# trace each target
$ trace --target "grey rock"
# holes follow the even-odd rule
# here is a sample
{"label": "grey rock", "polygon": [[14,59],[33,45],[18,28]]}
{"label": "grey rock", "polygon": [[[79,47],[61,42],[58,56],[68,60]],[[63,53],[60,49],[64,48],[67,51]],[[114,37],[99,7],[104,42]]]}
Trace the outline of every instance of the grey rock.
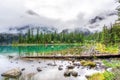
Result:
{"label": "grey rock", "polygon": [[42,70],[39,66],[37,69],[38,72],[41,72]]}
{"label": "grey rock", "polygon": [[67,69],[72,69],[76,66],[72,65],[69,65],[68,64]]}
{"label": "grey rock", "polygon": [[71,71],[72,76],[77,77],[78,76],[78,72],[75,71]]}
{"label": "grey rock", "polygon": [[70,77],[71,75],[75,77],[79,76],[78,75],[78,72],[77,72],[73,70],[66,70],[64,73],[65,78],[66,77]]}
{"label": "grey rock", "polygon": [[69,70],[68,70],[64,72],[64,76],[66,77],[70,77],[71,73]]}
{"label": "grey rock", "polygon": [[85,75],[86,78],[90,78],[90,75]]}
{"label": "grey rock", "polygon": [[80,63],[76,62],[74,62],[73,65],[76,66],[80,66]]}
{"label": "grey rock", "polygon": [[59,65],[58,70],[62,70],[64,69],[60,66]]}
{"label": "grey rock", "polygon": [[22,68],[21,71],[24,71],[25,69],[26,68]]}
{"label": "grey rock", "polygon": [[58,66],[55,64],[49,63],[46,65],[51,66]]}
{"label": "grey rock", "polygon": [[10,59],[14,58],[14,56],[9,55],[8,58]]}

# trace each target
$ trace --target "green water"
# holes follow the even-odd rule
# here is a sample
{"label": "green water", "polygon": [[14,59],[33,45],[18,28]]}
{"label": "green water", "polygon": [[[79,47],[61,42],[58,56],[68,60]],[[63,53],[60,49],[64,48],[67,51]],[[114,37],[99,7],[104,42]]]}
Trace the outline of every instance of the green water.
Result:
{"label": "green water", "polygon": [[46,45],[41,45],[37,46],[36,45],[32,46],[0,46],[0,54],[13,54],[13,53],[21,55],[26,55],[24,54],[28,55],[32,53],[40,53],[38,54],[42,53],[46,53],[56,51],[58,51],[70,48],[74,47],[74,45],[50,45],[44,46]]}

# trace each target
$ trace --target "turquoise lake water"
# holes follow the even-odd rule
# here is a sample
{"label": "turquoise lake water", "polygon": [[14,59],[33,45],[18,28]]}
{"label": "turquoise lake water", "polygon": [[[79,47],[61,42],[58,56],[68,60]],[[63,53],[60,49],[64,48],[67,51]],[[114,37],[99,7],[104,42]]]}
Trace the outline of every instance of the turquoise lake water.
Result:
{"label": "turquoise lake water", "polygon": [[13,54],[13,53],[21,55],[25,54],[29,55],[27,54],[34,53],[43,53],[47,52],[58,51],[66,49],[73,47],[75,46],[73,45],[46,45],[48,46],[44,45],[40,45],[36,46],[37,45],[33,46],[0,46],[0,54]]}

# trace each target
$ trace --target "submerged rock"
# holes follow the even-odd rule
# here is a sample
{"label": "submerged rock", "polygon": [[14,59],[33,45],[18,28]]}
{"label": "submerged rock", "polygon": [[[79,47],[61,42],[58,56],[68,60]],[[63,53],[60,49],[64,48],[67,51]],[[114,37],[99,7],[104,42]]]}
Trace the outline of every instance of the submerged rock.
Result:
{"label": "submerged rock", "polygon": [[58,66],[55,64],[49,63],[46,65],[51,66]]}
{"label": "submerged rock", "polygon": [[25,69],[26,68],[22,68],[21,71],[24,71]]}
{"label": "submerged rock", "polygon": [[33,80],[33,79],[36,74],[37,73],[27,73],[29,74],[25,74],[21,76],[19,80]]}
{"label": "submerged rock", "polygon": [[14,58],[14,56],[9,55],[8,58],[10,59]]}
{"label": "submerged rock", "polygon": [[60,66],[59,65],[58,70],[63,70],[62,66]]}
{"label": "submerged rock", "polygon": [[42,62],[39,61],[38,63],[40,64]]}
{"label": "submerged rock", "polygon": [[42,70],[39,66],[37,69],[38,72],[41,72]]}
{"label": "submerged rock", "polygon": [[34,65],[30,65],[33,67],[34,67]]}
{"label": "submerged rock", "polygon": [[28,79],[29,78],[32,78],[36,73],[31,73],[27,74]]}
{"label": "submerged rock", "polygon": [[22,74],[20,69],[16,68],[17,69],[12,69],[0,75],[2,76],[10,78],[16,78],[20,76]]}

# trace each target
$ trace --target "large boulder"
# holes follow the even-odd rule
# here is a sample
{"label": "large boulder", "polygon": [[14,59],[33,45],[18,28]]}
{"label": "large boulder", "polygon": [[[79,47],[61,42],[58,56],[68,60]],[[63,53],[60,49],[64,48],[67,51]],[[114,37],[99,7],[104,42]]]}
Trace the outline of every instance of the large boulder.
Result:
{"label": "large boulder", "polygon": [[6,72],[0,75],[2,76],[10,78],[15,78],[19,77],[22,73],[20,69],[18,68],[9,70]]}

